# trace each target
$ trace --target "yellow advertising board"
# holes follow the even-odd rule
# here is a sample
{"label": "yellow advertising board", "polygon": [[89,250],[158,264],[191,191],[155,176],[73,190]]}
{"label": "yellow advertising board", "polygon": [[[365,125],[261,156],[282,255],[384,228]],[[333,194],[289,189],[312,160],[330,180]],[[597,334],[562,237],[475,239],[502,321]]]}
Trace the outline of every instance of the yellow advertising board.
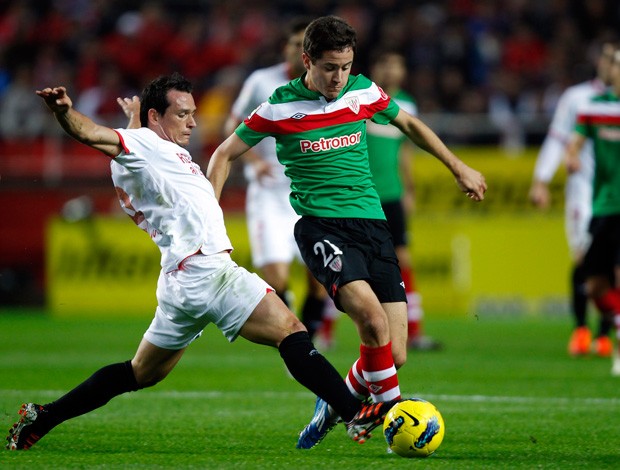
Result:
{"label": "yellow advertising board", "polygon": [[57,218],[50,221],[46,236],[46,257],[47,303],[51,311],[57,316],[106,317],[153,315],[156,306],[155,291],[160,268],[160,257],[158,248],[143,231],[138,229],[127,216],[120,217],[98,217],[77,222],[67,222]]}
{"label": "yellow advertising board", "polygon": [[506,155],[496,148],[479,149],[456,149],[456,153],[469,165],[483,172],[488,184],[488,191],[484,202],[474,203],[457,190],[453,179],[443,166],[432,157],[417,151],[414,166],[414,178],[416,186],[416,212],[409,222],[412,255],[415,265],[417,284],[422,296],[425,310],[449,314],[506,313],[530,313],[566,311],[570,260],[564,234],[563,201],[563,186],[564,172],[560,170],[552,185],[552,207],[543,213],[531,206],[528,197],[536,153],[532,150],[518,157]]}

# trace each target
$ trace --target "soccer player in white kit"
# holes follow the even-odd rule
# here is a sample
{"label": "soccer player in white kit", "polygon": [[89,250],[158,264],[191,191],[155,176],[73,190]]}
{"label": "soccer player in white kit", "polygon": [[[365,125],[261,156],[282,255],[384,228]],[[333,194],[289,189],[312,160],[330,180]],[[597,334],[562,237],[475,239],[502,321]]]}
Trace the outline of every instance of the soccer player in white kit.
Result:
{"label": "soccer player in white kit", "polygon": [[232,343],[239,335],[255,343],[277,347],[291,375],[303,385],[324,399],[355,426],[363,429],[372,424],[366,416],[367,407],[351,394],[337,371],[313,346],[303,325],[262,279],[235,264],[230,257],[232,246],[226,232],[222,212],[212,186],[186,149],[195,125],[194,114],[196,110],[191,83],[178,74],[156,78],[142,91],[140,120],[143,127],[139,129],[112,129],[99,125],[73,109],[72,102],[64,87],[46,88],[37,92],[54,114],[58,122],[69,135],[110,157],[112,177],[122,207],[138,226],[145,230],[161,251],[161,271],[156,292],[158,303],[154,318],[141,341],[133,359],[103,367],[68,393],[48,404],[25,403],[19,411],[21,417],[9,431],[7,449],[27,450],[60,423],[103,406],[115,396],[154,385],[166,377],[179,361],[187,348],[209,323],[214,323]]}
{"label": "soccer player in white kit", "polygon": [[[246,214],[253,265],[260,270],[263,277],[289,307],[288,290],[290,266],[294,259],[303,262],[293,235],[294,227],[299,218],[289,202],[290,180],[284,173],[284,166],[277,160],[275,139],[269,136],[244,155],[244,173],[248,183],[246,199]],[[301,57],[304,32],[311,19],[300,17],[290,21],[285,36],[284,61],[275,65],[257,70],[249,75],[232,107],[230,116],[225,125],[225,135],[230,135],[242,121],[271,96],[275,89],[298,77],[305,71]],[[306,269],[307,281],[307,292],[301,310],[301,319],[312,338],[321,324],[325,307],[334,307],[322,285]]]}
{"label": "soccer player in white kit", "polygon": [[[590,241],[588,230],[591,214],[594,162],[592,145],[589,141],[582,150],[580,171],[568,175],[565,190],[565,227],[567,239],[573,262],[571,281],[573,314],[575,318],[575,328],[569,341],[568,350],[571,355],[580,355],[589,354],[591,347],[591,334],[586,320],[587,304],[587,295],[585,291],[585,274],[581,263]],[[578,109],[592,97],[603,92],[609,84],[609,72],[615,46],[611,43],[604,43],[597,64],[597,75],[594,79],[569,87],[560,98],[547,135],[543,143],[536,162],[533,181],[530,191],[530,197],[533,203],[542,208],[547,208],[550,203],[549,183],[563,160],[566,147],[574,131]],[[598,355],[609,356],[612,351],[612,343],[609,335],[612,325],[611,317],[602,310],[599,329],[593,348]]]}

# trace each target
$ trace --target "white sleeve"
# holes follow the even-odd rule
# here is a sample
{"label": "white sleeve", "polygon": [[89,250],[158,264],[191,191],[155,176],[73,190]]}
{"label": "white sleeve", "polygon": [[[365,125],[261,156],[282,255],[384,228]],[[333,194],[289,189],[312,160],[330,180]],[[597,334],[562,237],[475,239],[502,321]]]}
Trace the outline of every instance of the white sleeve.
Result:
{"label": "white sleeve", "polygon": [[565,144],[564,141],[558,138],[551,132],[549,132],[546,137],[543,143],[537,158],[534,171],[534,179],[548,184],[553,178],[562,160],[565,148]]}
{"label": "white sleeve", "polygon": [[535,179],[546,183],[550,182],[553,178],[562,161],[566,147],[574,129],[576,119],[577,95],[574,90],[569,88],[560,98],[547,134],[538,155],[535,166],[534,175]]}
{"label": "white sleeve", "polygon": [[131,171],[137,171],[148,165],[148,155],[156,151],[158,144],[158,137],[154,132],[146,128],[134,129],[124,129],[120,128],[115,130],[120,138],[123,151],[113,160],[126,168]]}

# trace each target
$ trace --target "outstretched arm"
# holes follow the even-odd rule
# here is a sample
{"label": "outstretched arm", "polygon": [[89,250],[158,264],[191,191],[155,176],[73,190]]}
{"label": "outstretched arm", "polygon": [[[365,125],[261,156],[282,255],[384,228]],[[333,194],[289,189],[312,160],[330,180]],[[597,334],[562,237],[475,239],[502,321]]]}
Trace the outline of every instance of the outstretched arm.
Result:
{"label": "outstretched arm", "polygon": [[391,123],[400,129],[412,142],[431,154],[441,161],[452,173],[455,176],[458,187],[471,199],[477,201],[483,200],[487,187],[484,176],[482,174],[468,166],[452,153],[432,130],[416,117],[412,116],[401,109],[399,113]]}
{"label": "outstretched arm", "polygon": [[213,186],[216,198],[219,200],[225,182],[228,177],[230,171],[231,163],[250,148],[245,142],[238,137],[236,133],[232,133],[222,144],[220,144],[211,157],[208,166],[206,175]]}
{"label": "outstretched arm", "polygon": [[37,95],[43,98],[47,106],[51,109],[60,125],[69,135],[77,140],[98,150],[109,156],[113,157],[117,155],[121,152],[122,148],[119,136],[115,131],[107,127],[99,125],[86,116],[73,109],[72,101],[67,94],[65,87],[54,87],[36,91]]}
{"label": "outstretched arm", "polygon": [[[265,177],[272,176],[272,168],[270,164],[255,151],[250,150],[244,153],[242,160],[247,164],[252,166],[254,173],[259,180]],[[238,118],[231,112],[224,125],[224,137],[228,136],[233,133],[238,126],[243,120]]]}

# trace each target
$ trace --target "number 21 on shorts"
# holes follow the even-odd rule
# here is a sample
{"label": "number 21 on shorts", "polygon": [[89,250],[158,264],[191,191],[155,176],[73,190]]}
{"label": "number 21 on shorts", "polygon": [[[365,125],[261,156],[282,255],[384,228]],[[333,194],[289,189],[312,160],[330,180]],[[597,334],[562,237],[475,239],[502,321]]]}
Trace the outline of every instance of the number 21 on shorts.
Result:
{"label": "number 21 on shorts", "polygon": [[342,266],[341,260],[339,255],[342,255],[343,253],[338,247],[326,239],[321,242],[316,242],[313,248],[316,255],[321,255],[323,259],[323,263],[324,267],[329,266],[332,270],[336,271],[340,271]]}

